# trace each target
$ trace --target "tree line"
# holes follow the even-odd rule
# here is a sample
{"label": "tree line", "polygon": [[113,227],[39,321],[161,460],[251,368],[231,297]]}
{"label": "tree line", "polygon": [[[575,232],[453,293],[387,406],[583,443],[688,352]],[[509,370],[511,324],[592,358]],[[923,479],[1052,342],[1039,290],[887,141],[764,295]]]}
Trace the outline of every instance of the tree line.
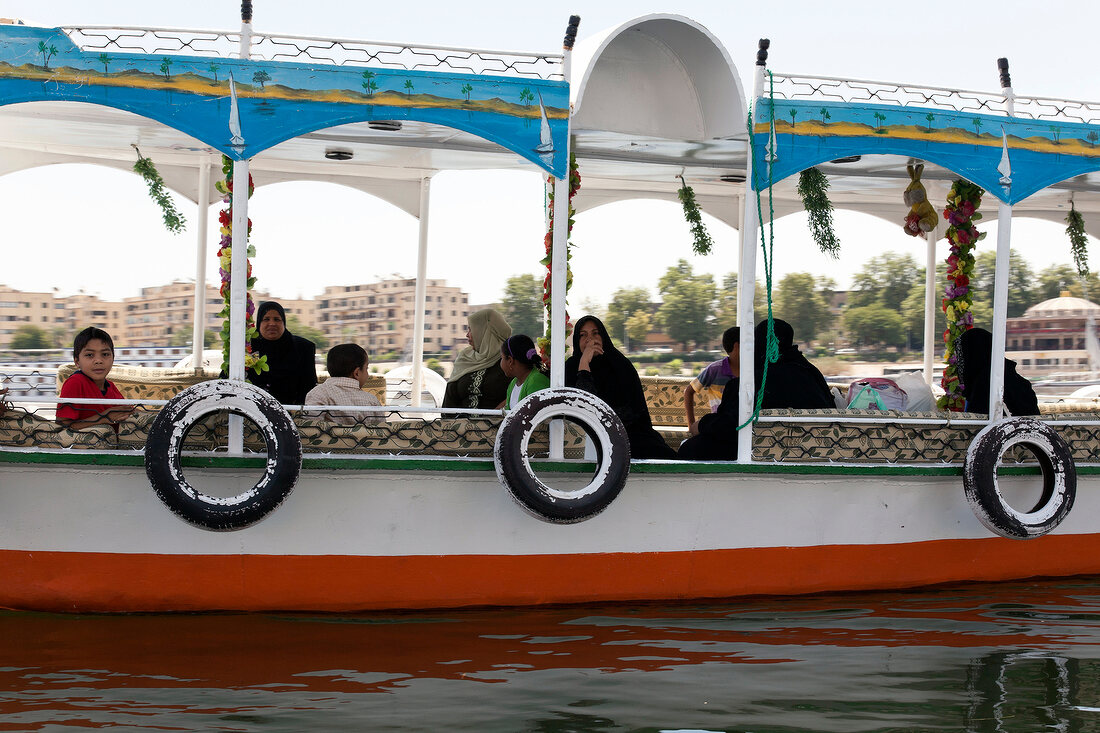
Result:
{"label": "tree line", "polygon": [[[921,348],[924,326],[925,270],[912,255],[887,251],[866,261],[853,278],[844,307],[837,313],[832,304],[839,287],[833,279],[804,272],[789,273],[773,285],[773,314],[795,325],[797,339],[803,343],[845,343],[867,347]],[[665,271],[658,282],[656,297],[644,286],[616,289],[601,317],[615,341],[632,350],[640,349],[648,333],[657,329],[685,351],[714,343],[724,329],[737,324],[737,273],[727,273],[719,284],[711,274],[697,274],[685,259]],[[1017,251],[1011,250],[1008,277],[1008,317],[1018,317],[1031,306],[1067,292],[1076,297],[1100,297],[1100,282],[1094,273],[1082,280],[1070,265],[1053,265],[1036,272]],[[515,333],[539,334],[543,332],[542,283],[534,275],[519,275],[508,279],[501,307]],[[976,325],[991,325],[996,253],[986,250],[977,255],[971,286],[974,299],[973,311]],[[759,320],[766,313],[767,301],[764,286],[757,281],[753,305]],[[937,293],[942,293],[946,280],[946,263],[937,265]],[[937,301],[935,332],[940,333],[946,328],[945,317]]]}

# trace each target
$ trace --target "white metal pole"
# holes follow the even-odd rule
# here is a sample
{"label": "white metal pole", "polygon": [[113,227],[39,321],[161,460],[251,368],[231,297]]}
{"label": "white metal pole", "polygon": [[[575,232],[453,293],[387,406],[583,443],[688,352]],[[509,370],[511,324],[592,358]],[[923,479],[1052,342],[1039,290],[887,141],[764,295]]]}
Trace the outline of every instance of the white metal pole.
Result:
{"label": "white metal pole", "polygon": [[[740,366],[738,412],[738,424],[747,423],[755,407],[754,346],[754,318],[753,303],[756,279],[756,242],[760,225],[757,207],[757,193],[753,190],[754,162],[750,143],[747,159],[743,221],[738,278],[738,319],[740,330]],[[753,124],[757,122],[759,111],[757,104],[763,92],[769,43],[768,39],[761,39],[758,48],[753,98],[754,112]],[[752,426],[749,422],[737,434],[738,448],[738,463],[752,463]],[[750,142],[755,131],[749,128]]]}
{"label": "white metal pole", "polygon": [[196,219],[197,245],[194,303],[193,348],[192,365],[198,373],[202,368],[206,314],[206,264],[208,235],[207,230],[210,201],[210,172],[211,162],[205,155],[200,164],[199,173],[198,210]]}
{"label": "white metal pole", "polygon": [[923,369],[925,381],[931,386],[934,378],[934,359],[936,336],[935,322],[938,304],[936,277],[937,258],[936,249],[939,233],[938,219],[934,229],[928,233],[926,248],[926,267],[925,300],[923,341]]}
{"label": "white metal pole", "polygon": [[426,268],[429,216],[430,178],[425,176],[421,180],[420,195],[419,228],[417,271],[414,299],[415,306],[412,363],[411,405],[415,407],[421,406],[421,397],[423,381],[423,351],[426,297]]}
{"label": "white metal pole", "polygon": [[[991,423],[1000,420],[1004,415],[1003,395],[1007,318],[1007,302],[1011,241],[1012,204],[998,201],[998,226],[992,331],[993,339],[990,369],[989,405],[989,419]],[[1009,117],[1014,117],[1014,97],[1006,57],[997,60],[1003,94],[1006,101],[1006,110]],[[1002,172],[1006,193],[1011,185],[1011,170]]]}
{"label": "white metal pole", "polygon": [[[235,380],[245,380],[245,329],[247,286],[248,206],[249,161],[243,160],[233,162],[232,225],[232,248],[230,302],[230,355],[228,377]],[[239,52],[240,59],[249,59],[252,29],[251,23],[252,15],[251,0],[242,3],[242,21]],[[228,424],[228,453],[233,454],[243,454],[243,417],[230,413]]]}
{"label": "white metal pole", "polygon": [[[568,258],[569,195],[571,166],[570,154],[572,142],[570,134],[572,106],[567,103],[564,159],[565,163],[564,175],[555,178],[554,187],[551,276],[551,347],[550,352],[551,364],[550,385],[556,388],[564,386],[566,342],[566,293]],[[571,59],[572,49],[580,19],[571,15],[563,46],[562,74],[567,87],[571,79]],[[560,420],[552,420],[549,427],[549,458],[557,460],[564,458],[564,423]]]}

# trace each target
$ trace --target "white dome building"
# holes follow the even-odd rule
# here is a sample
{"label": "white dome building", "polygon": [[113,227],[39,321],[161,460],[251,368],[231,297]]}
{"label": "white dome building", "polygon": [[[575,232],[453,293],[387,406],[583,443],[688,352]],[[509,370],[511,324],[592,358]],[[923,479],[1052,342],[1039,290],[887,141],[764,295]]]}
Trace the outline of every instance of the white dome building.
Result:
{"label": "white dome building", "polygon": [[1030,377],[1048,377],[1057,374],[1081,373],[1100,370],[1100,349],[1096,337],[1096,325],[1100,320],[1100,305],[1084,299],[1064,294],[1060,297],[1047,300],[1028,308],[1021,317],[1008,319],[1007,338],[1007,357],[1017,362],[1019,372]]}

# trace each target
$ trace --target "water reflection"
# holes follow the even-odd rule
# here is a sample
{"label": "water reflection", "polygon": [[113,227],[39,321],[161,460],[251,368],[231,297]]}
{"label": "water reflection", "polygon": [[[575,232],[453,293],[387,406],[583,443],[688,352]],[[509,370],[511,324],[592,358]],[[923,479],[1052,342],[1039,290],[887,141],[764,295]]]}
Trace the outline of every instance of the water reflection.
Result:
{"label": "water reflection", "polygon": [[588,731],[621,730],[883,731],[916,730],[1015,731],[1043,729],[1078,732],[1100,728],[1100,581],[1078,581],[949,588],[909,593],[872,593],[693,605],[647,605],[358,616],[197,615],[82,616],[0,613],[0,729],[39,730],[65,725],[89,728],[119,726],[250,731],[296,730],[341,727],[378,730],[481,730]]}

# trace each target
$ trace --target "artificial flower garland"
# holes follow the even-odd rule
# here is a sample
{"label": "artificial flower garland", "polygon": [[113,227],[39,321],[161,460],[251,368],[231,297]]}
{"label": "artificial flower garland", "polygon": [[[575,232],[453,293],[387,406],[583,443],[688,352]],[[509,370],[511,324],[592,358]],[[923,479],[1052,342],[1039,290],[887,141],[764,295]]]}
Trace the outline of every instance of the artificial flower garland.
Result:
{"label": "artificial flower garland", "polygon": [[[554,214],[554,186],[555,180],[552,176],[547,178],[549,190],[548,197],[549,216],[547,233],[544,237],[545,257],[539,262],[546,267],[547,272],[544,278],[542,302],[547,315],[544,335],[536,340],[543,362],[549,365],[550,361],[552,310],[551,302]],[[570,154],[570,163],[568,205],[568,225],[566,241],[566,295],[572,284],[573,277],[569,262],[572,256],[571,249],[573,245],[569,241],[574,222],[575,210],[571,201],[581,186],[581,180],[575,155]],[[572,329],[572,325],[567,311],[565,322],[565,337],[567,341]]]}
{"label": "artificial flower garland", "polygon": [[1065,219],[1067,225],[1066,232],[1070,240],[1071,249],[1078,275],[1083,278],[1087,277],[1089,273],[1087,258],[1087,239],[1083,217],[1075,208],[1071,200],[1071,209]]}
{"label": "artificial flower garland", "polygon": [[686,221],[690,224],[693,237],[693,251],[699,255],[706,255],[710,253],[713,246],[713,242],[702,220],[693,188],[687,185],[682,175],[680,178],[682,186],[676,193],[683,207]]}
{"label": "artificial flower garland", "polygon": [[946,315],[947,327],[943,334],[946,366],[941,381],[945,393],[938,401],[938,408],[958,412],[964,409],[963,385],[958,371],[955,345],[958,338],[973,327],[973,315],[971,309],[973,298],[970,283],[975,263],[974,246],[987,235],[978,232],[974,222],[983,217],[978,211],[984,190],[975,184],[960,179],[955,181],[948,195],[943,217],[950,223],[946,235],[950,245],[950,254],[947,260],[948,282],[942,302],[942,307]]}
{"label": "artificial flower garland", "polygon": [[[222,329],[223,356],[222,371],[227,373],[230,359],[232,240],[232,223],[233,161],[224,155],[222,169],[225,179],[216,183],[215,187],[224,196],[223,201],[226,205],[219,213],[221,241],[218,252],[221,280],[220,293],[224,302],[223,308],[218,315],[224,319]],[[248,291],[254,287],[256,280],[252,275],[252,264],[247,260],[245,364],[246,372],[250,369],[258,374],[269,370],[266,354],[257,358],[252,352],[250,341],[259,335],[254,322],[255,303]],[[255,256],[254,245],[248,244],[246,250],[246,258]],[[248,189],[248,198],[254,192],[254,182],[249,174]],[[252,224],[249,218],[247,225],[246,241],[251,232]]]}
{"label": "artificial flower garland", "polygon": [[184,216],[178,212],[170,195],[166,189],[163,181],[152,160],[141,155],[140,151],[134,145],[138,158],[133,167],[134,171],[143,177],[148,187],[149,194],[161,209],[164,223],[167,229],[174,234],[182,233],[186,224]]}
{"label": "artificial flower garland", "polygon": [[797,191],[802,199],[804,209],[807,213],[811,234],[821,252],[835,259],[839,257],[840,243],[833,229],[833,206],[827,195],[829,185],[827,177],[815,166],[802,171],[799,176]]}

